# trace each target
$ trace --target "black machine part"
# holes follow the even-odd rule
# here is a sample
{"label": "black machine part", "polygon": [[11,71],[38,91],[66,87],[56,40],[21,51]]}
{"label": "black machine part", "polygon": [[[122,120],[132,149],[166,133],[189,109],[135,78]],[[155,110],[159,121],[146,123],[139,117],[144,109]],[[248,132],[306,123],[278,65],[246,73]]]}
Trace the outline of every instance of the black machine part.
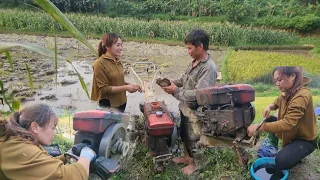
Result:
{"label": "black machine part", "polygon": [[[90,172],[92,172],[96,174],[102,178],[102,179],[106,179],[107,178],[112,174],[118,172],[118,171],[120,168],[120,166],[117,161],[109,158],[105,158],[104,156],[100,156],[92,162],[91,163],[90,168]],[[80,144],[75,144],[72,148],[72,153],[66,153],[65,155],[69,156],[74,159],[77,160],[79,159],[79,156],[82,149],[88,145],[84,143],[78,143]]]}
{"label": "black machine part", "polygon": [[61,155],[61,151],[58,145],[52,145],[48,146],[43,146],[43,147],[48,153],[50,155],[54,157],[59,156]]}
{"label": "black machine part", "polygon": [[100,156],[94,162],[94,168],[95,172],[94,173],[98,175],[103,179],[105,179],[112,174],[118,172],[119,168],[120,170],[120,165],[118,164],[116,160],[114,160]]}

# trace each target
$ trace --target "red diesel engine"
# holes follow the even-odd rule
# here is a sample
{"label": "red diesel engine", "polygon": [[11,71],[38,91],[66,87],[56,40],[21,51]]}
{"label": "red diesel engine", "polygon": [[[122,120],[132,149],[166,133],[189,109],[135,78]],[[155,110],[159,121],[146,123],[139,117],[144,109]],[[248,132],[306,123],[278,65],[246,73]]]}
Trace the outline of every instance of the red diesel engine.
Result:
{"label": "red diesel engine", "polygon": [[196,92],[197,108],[197,114],[199,118],[203,123],[203,133],[208,136],[217,136],[223,138],[235,138],[236,141],[240,142],[247,137],[247,128],[253,121],[255,117],[255,111],[254,107],[252,103],[254,101],[255,97],[254,91],[253,87],[247,84],[236,84],[234,85],[216,86],[197,90]]}
{"label": "red diesel engine", "polygon": [[145,135],[146,143],[153,157],[154,156],[158,156],[170,153],[170,148],[174,145],[176,137],[176,127],[172,116],[167,109],[163,101],[158,102],[145,102],[141,108],[141,110],[144,114],[145,118],[145,126],[146,131]]}

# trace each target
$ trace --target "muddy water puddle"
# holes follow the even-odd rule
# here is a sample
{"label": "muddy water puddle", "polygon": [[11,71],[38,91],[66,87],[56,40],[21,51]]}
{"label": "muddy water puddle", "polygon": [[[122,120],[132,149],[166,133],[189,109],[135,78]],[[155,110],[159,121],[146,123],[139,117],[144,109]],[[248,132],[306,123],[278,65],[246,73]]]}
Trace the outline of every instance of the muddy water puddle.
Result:
{"label": "muddy water puddle", "polygon": [[[15,48],[11,50],[11,54],[15,70],[14,72],[9,72],[10,66],[5,56],[1,56],[0,62],[2,65],[0,69],[1,80],[4,82],[4,86],[10,90],[20,91],[14,95],[23,98],[23,104],[30,101],[43,102],[48,104],[61,116],[68,114],[73,114],[78,111],[93,109],[97,108],[97,102],[90,101],[82,88],[77,76],[71,65],[60,59],[58,63],[57,85],[55,85],[54,60],[49,58],[21,48]],[[159,44],[129,42],[125,42],[122,60],[126,70],[135,62],[152,62],[156,64],[160,72],[159,76],[171,79],[178,78],[183,72],[187,65],[191,60],[190,56],[186,53],[186,48],[178,46],[170,46]],[[92,71],[92,64],[95,58],[88,49],[72,38],[57,38],[58,54],[71,60],[73,65],[79,72],[82,76],[87,86],[90,96],[93,72]],[[0,42],[16,42],[44,47],[52,50],[54,46],[54,37],[7,34],[0,34]],[[139,103],[145,100],[144,93],[127,93],[128,100],[126,112],[132,114],[140,115]],[[157,84],[153,90],[157,100],[164,100],[170,111],[178,112],[178,101],[171,95],[166,94]],[[35,89],[35,93],[31,96],[26,94],[30,91],[25,64],[26,62],[30,67]],[[130,83],[136,83],[133,73],[130,73],[125,76],[126,81]],[[99,42],[99,40],[92,39],[88,41],[95,47]],[[8,107],[0,105],[1,110],[8,110]]]}

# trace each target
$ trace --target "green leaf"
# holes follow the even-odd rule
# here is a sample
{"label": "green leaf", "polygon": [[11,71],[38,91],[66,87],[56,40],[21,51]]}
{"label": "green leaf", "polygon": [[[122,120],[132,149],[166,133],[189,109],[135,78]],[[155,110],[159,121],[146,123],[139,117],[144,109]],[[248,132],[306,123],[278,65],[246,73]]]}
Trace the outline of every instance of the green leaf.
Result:
{"label": "green leaf", "polygon": [[81,85],[83,89],[87,95],[88,98],[90,99],[90,98],[87,87],[84,81],[82,76],[81,75],[72,64],[70,60],[66,60],[74,69],[76,71],[78,78],[80,81]]}
{"label": "green leaf", "polygon": [[28,75],[29,82],[32,93],[34,89],[32,77],[30,71],[30,69],[27,63],[25,63]]}
{"label": "green leaf", "polygon": [[90,49],[94,54],[98,55],[97,52],[85,38],[81,32],[72,24],[69,20],[53,3],[48,0],[32,0],[39,6],[48,13],[57,21],[64,27],[76,38]]}
{"label": "green leaf", "polygon": [[[54,52],[42,47],[38,46],[22,44],[18,43],[4,42],[0,42],[0,54],[8,51],[12,48],[17,47],[22,47],[24,48],[40,54],[49,57],[55,57],[55,56]],[[58,56],[59,58],[64,59],[66,59],[60,56]]]}
{"label": "green leaf", "polygon": [[14,70],[13,64],[12,60],[11,55],[9,51],[6,51],[5,53],[8,60],[11,68],[12,70],[13,72]]}
{"label": "green leaf", "polygon": [[14,100],[12,103],[12,107],[15,111],[19,111],[20,109],[21,102],[20,101]]}
{"label": "green leaf", "polygon": [[5,94],[4,91],[3,83],[0,79],[0,89],[3,93],[3,96],[2,97],[6,105],[8,105],[9,108],[12,113],[13,111],[13,109],[11,105],[9,104],[7,99],[5,95],[4,94]]}

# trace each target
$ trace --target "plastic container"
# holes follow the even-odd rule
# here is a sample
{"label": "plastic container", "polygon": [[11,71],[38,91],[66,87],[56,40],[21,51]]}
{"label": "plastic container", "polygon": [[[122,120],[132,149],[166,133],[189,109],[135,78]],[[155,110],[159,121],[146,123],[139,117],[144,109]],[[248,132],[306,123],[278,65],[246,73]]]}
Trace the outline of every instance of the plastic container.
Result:
{"label": "plastic container", "polygon": [[[265,158],[260,158],[257,160],[252,164],[250,169],[250,173],[255,180],[264,180],[266,179],[262,179],[257,176],[254,170],[259,166],[263,165],[272,164],[270,165],[275,165],[275,158],[267,157],[263,157]],[[286,180],[288,178],[289,172],[288,170],[282,170],[282,173],[285,175],[279,180]]]}

